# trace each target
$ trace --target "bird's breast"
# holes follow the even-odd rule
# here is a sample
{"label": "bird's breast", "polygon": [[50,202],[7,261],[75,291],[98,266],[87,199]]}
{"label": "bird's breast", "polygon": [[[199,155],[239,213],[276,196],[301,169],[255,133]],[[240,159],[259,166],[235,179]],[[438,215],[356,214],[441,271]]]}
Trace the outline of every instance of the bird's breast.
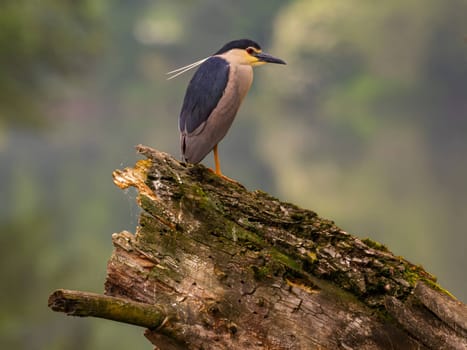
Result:
{"label": "bird's breast", "polygon": [[[220,99],[218,104],[211,114],[209,120],[217,125],[226,132],[230,126],[237,112],[253,81],[253,71],[250,66],[238,65],[231,65],[230,68],[228,81],[222,96]],[[224,121],[222,123],[217,121],[220,119]]]}
{"label": "bird's breast", "polygon": [[231,69],[231,75],[230,79],[232,80],[234,86],[233,87],[237,89],[240,99],[243,100],[251,86],[253,79],[253,68],[248,65],[234,65]]}

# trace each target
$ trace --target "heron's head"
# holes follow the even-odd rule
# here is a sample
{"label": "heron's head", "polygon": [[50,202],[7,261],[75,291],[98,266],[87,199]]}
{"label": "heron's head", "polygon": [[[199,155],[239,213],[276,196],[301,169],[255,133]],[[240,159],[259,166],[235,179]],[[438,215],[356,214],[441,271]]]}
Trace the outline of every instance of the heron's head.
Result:
{"label": "heron's head", "polygon": [[263,52],[260,46],[255,41],[248,39],[241,39],[229,42],[220,49],[214,55],[222,56],[224,58],[230,63],[245,65],[256,66],[267,63],[286,64],[283,60]]}

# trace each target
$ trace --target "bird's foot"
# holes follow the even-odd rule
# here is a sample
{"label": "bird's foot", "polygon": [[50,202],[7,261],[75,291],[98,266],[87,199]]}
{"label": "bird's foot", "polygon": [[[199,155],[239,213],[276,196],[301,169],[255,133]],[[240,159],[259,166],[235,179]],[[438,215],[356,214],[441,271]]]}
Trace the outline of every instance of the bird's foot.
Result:
{"label": "bird's foot", "polygon": [[214,170],[210,168],[207,169],[210,171],[224,180],[225,180],[231,183],[242,186],[243,188],[243,185],[239,182],[226,176],[219,172],[217,172]]}

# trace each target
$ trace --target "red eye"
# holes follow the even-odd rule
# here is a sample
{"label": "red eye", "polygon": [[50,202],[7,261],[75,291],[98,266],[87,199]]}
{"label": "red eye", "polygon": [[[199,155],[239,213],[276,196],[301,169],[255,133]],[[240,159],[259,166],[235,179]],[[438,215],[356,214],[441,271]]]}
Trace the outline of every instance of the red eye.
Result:
{"label": "red eye", "polygon": [[252,48],[250,47],[249,46],[246,50],[248,54],[253,55],[255,52],[256,51]]}

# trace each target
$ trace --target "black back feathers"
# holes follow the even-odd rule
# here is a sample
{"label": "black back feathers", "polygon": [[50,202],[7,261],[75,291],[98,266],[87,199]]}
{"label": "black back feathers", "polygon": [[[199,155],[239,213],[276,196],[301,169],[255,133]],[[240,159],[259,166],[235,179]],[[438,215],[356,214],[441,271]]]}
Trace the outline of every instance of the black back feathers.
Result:
{"label": "black back feathers", "polygon": [[213,110],[217,105],[223,94],[227,83],[230,69],[227,61],[219,57],[210,57],[201,65],[192,78],[188,86],[181,111],[179,122],[180,131],[192,132],[207,120]]}

